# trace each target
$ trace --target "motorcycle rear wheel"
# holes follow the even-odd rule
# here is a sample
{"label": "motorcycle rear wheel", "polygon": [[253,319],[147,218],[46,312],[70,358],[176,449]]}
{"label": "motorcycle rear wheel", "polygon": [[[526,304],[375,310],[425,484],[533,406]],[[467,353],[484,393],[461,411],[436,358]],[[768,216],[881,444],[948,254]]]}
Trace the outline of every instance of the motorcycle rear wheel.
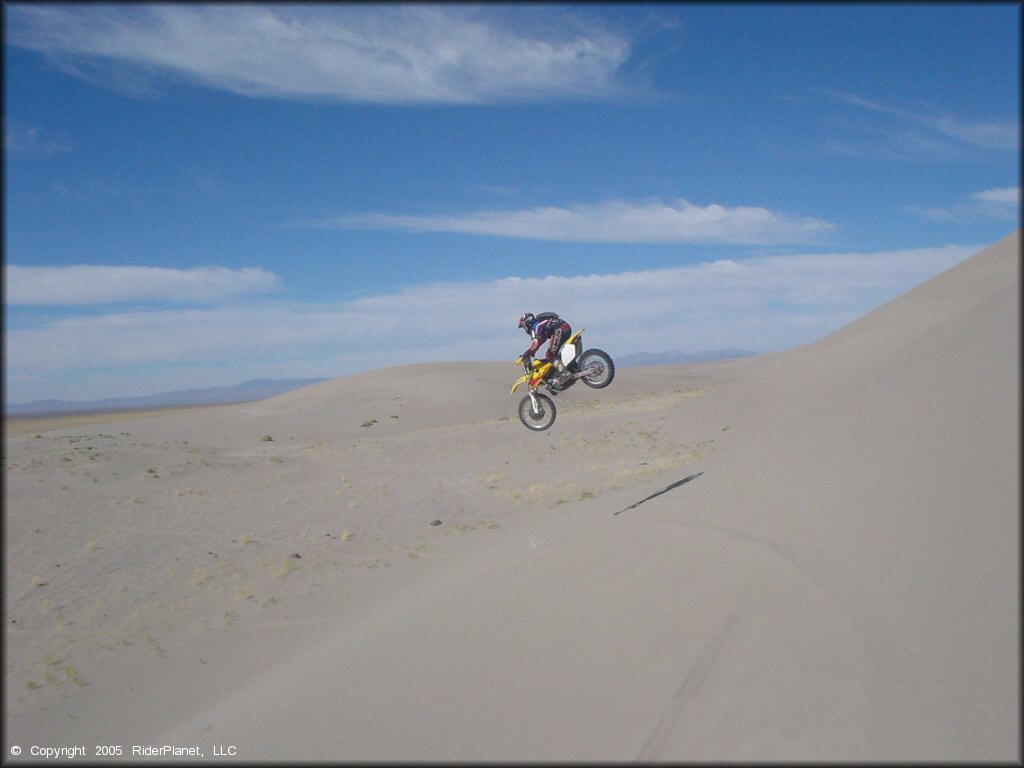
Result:
{"label": "motorcycle rear wheel", "polygon": [[582,377],[582,381],[592,388],[598,389],[606,387],[612,382],[615,372],[615,366],[610,356],[602,350],[596,348],[583,351],[578,360],[578,368],[582,371],[594,367],[594,373]]}
{"label": "motorcycle rear wheel", "polygon": [[539,411],[534,411],[530,395],[525,396],[520,402],[518,409],[519,417],[523,424],[532,431],[542,431],[547,429],[555,422],[556,412],[554,402],[546,395],[535,392],[534,396],[538,403]]}

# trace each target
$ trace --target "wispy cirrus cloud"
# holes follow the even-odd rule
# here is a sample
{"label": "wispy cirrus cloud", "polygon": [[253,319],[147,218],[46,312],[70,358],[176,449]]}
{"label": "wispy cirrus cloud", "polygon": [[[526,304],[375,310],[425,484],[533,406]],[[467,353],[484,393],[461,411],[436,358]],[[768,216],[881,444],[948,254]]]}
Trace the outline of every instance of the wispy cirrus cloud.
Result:
{"label": "wispy cirrus cloud", "polygon": [[975,193],[946,207],[908,207],[903,210],[930,221],[951,223],[984,220],[1019,221],[1020,215],[1020,186],[990,189]]}
{"label": "wispy cirrus cloud", "polygon": [[69,144],[57,138],[38,126],[28,125],[16,120],[7,119],[4,125],[4,143],[5,151],[18,154],[52,154],[68,152],[71,148]]}
{"label": "wispy cirrus cloud", "polygon": [[267,292],[278,287],[279,279],[276,275],[258,268],[230,269],[215,267],[183,269],[131,266],[77,265],[55,267],[4,265],[5,300],[8,305],[87,305],[146,302],[211,302],[246,294]]}
{"label": "wispy cirrus cloud", "polygon": [[731,208],[716,204],[698,206],[681,199],[667,202],[655,198],[642,201],[606,201],[595,204],[575,204],[565,207],[551,206],[509,211],[480,211],[454,215],[410,215],[373,213],[325,218],[304,224],[309,227],[347,229],[390,229],[421,232],[441,232],[556,241],[619,243],[714,243],[770,245],[817,242],[835,226],[824,220],[775,212],[761,207],[743,206]]}
{"label": "wispy cirrus cloud", "polygon": [[853,130],[868,134],[867,139],[839,138],[831,139],[825,148],[830,151],[843,154],[880,156],[891,159],[945,159],[959,157],[969,150],[1015,151],[1020,148],[1020,127],[1018,122],[1007,120],[970,120],[935,109],[924,111],[888,105],[857,95],[840,91],[821,90],[826,96],[863,111],[887,116],[896,120],[882,125],[863,125]]}
{"label": "wispy cirrus cloud", "polygon": [[[47,397],[85,399],[159,392],[177,388],[233,384],[242,378],[308,376],[334,377],[389,365],[431,361],[515,359],[527,342],[514,323],[525,308],[555,307],[614,355],[653,349],[745,348],[765,352],[813,341],[968,257],[979,248],[950,246],[878,253],[823,253],[712,261],[665,269],[605,274],[432,283],[332,304],[228,300],[206,307],[177,307],[73,316],[6,330],[7,395],[12,403]],[[475,322],[455,335],[446,324],[421,321],[450,311],[454,306]],[[83,383],[102,368],[105,388],[88,391]],[[658,329],[658,338],[637,337],[637,328]]]}
{"label": "wispy cirrus cloud", "polygon": [[569,10],[539,7],[515,14],[470,6],[338,4],[310,5],[34,5],[11,5],[7,10],[7,43],[43,53],[68,72],[100,84],[145,90],[156,76],[170,76],[252,97],[387,103],[487,103],[502,100],[533,100],[605,97],[621,92],[620,69],[632,53],[628,37]]}

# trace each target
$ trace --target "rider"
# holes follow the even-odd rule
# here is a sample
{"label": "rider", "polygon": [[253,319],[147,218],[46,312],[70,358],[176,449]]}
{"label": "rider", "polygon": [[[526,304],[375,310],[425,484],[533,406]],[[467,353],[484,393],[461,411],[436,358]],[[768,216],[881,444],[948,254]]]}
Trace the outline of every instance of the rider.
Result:
{"label": "rider", "polygon": [[545,358],[545,362],[552,363],[555,369],[561,373],[563,366],[558,356],[559,351],[571,334],[571,326],[554,312],[545,312],[537,315],[527,312],[519,319],[519,327],[531,336],[532,342],[527,351],[523,353],[522,359],[525,365],[530,366],[531,358],[546,341],[551,340]]}

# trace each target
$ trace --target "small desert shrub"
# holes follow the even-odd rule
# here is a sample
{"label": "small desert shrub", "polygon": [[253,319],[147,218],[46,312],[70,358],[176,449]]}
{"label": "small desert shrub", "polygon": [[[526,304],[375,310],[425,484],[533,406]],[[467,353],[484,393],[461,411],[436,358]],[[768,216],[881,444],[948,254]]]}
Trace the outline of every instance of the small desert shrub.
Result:
{"label": "small desert shrub", "polygon": [[79,675],[76,668],[73,664],[67,664],[63,669],[67,679],[77,687],[82,687],[86,684]]}
{"label": "small desert shrub", "polygon": [[299,567],[294,564],[293,558],[285,558],[277,569],[274,570],[273,575],[279,577],[283,577]]}
{"label": "small desert shrub", "polygon": [[147,635],[147,641],[155,651],[158,656],[163,656],[166,654],[166,650],[161,647],[156,639],[153,635]]}

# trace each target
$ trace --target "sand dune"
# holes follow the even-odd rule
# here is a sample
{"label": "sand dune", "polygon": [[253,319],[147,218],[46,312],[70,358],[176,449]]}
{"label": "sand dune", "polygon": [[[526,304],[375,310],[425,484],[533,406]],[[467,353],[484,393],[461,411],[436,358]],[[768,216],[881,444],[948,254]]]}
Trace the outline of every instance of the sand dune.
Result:
{"label": "sand dune", "polygon": [[817,343],[775,354],[721,363],[623,369],[605,391],[577,387],[559,399],[559,420],[549,433],[531,434],[515,418],[511,362],[415,365],[348,377],[256,403],[6,435],[6,755],[14,744],[198,745],[211,760],[215,746],[232,745],[243,760],[1020,760],[1019,232]]}

